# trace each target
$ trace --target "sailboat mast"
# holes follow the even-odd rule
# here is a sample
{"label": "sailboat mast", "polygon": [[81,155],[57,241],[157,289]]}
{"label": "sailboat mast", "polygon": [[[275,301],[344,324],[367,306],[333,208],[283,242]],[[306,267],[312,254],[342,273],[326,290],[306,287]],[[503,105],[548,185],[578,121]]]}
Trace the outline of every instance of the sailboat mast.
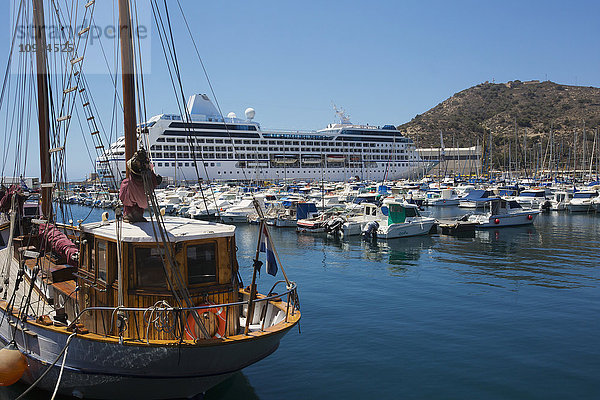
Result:
{"label": "sailboat mast", "polygon": [[52,183],[49,136],[50,129],[49,112],[49,95],[47,71],[47,55],[43,0],[33,0],[33,11],[35,35],[38,102],[39,141],[40,161],[40,177],[42,186],[41,191],[41,212],[43,217],[49,218],[52,212],[52,196],[51,187],[46,184]]}
{"label": "sailboat mast", "polygon": [[[135,85],[134,66],[133,43],[133,34],[130,11],[130,0],[119,0],[119,16],[120,34],[121,56],[122,81],[123,91],[124,126],[125,146],[125,159],[128,160],[132,158],[137,149],[137,129],[135,99]],[[127,177],[131,173],[127,168]]]}

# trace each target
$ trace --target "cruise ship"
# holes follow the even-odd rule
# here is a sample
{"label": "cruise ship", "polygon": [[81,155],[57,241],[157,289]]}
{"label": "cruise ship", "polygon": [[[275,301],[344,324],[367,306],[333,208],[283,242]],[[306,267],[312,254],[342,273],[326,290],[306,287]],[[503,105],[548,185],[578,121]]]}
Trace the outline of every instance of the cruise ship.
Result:
{"label": "cruise ship", "polygon": [[[249,107],[245,112],[246,120],[239,118],[233,113],[222,116],[206,94],[194,94],[187,103],[187,115],[160,114],[152,117],[144,124],[138,126],[138,131],[147,145],[155,171],[170,182],[206,180],[311,180],[342,181],[355,177],[362,180],[390,180],[420,176],[432,167],[431,163],[420,159],[412,140],[402,135],[393,125],[377,126],[352,124],[343,111],[335,109],[340,121],[317,131],[263,131],[258,123],[254,121],[255,111]],[[125,175],[124,138],[120,137],[96,161],[97,172],[100,177],[117,174],[121,176]]]}

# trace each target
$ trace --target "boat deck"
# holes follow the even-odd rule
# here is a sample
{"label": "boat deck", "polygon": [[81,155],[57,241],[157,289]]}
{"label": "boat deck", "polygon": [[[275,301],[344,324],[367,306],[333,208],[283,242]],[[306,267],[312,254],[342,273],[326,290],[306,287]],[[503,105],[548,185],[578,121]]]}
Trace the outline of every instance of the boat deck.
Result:
{"label": "boat deck", "polygon": [[[15,283],[18,277],[19,269],[19,264],[12,256],[8,248],[0,249],[0,270],[8,270],[9,283],[7,292],[2,294],[0,302],[0,307],[6,309],[14,293]],[[46,300],[36,287],[31,292],[29,308],[26,313],[32,316],[49,315],[54,313],[54,309]],[[21,308],[25,306],[25,301],[31,288],[30,279],[25,278],[19,287],[14,298],[13,314],[19,313]],[[38,282],[42,283],[41,288],[48,286],[46,290],[50,290],[49,286],[41,276],[37,278]],[[25,272],[28,277],[31,278],[31,269],[26,267]],[[49,261],[40,257],[40,263]]]}

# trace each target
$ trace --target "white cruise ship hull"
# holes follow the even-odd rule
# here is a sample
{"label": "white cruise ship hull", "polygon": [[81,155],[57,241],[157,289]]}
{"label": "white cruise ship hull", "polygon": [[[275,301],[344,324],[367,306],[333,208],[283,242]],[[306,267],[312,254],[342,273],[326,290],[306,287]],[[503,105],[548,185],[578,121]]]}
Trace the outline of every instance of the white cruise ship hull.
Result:
{"label": "white cruise ship hull", "polygon": [[[259,170],[251,168],[243,168],[239,166],[239,161],[228,161],[204,160],[209,166],[205,167],[207,174],[202,166],[198,168],[199,175],[202,180],[244,180],[267,181],[304,180],[320,180],[322,176],[326,181],[345,181],[357,176],[361,179],[380,180],[387,179],[391,180],[406,179],[421,175],[423,170],[423,164],[419,162],[412,162],[411,166],[399,167],[386,171],[386,162],[381,162],[378,167],[369,169],[334,167],[326,166],[318,168],[306,168],[302,167],[290,168],[264,167]],[[166,162],[154,161],[154,171],[159,175],[172,178],[176,181],[196,181],[196,171],[192,159],[183,159],[172,162],[183,163],[183,167],[165,167]],[[111,170],[118,171],[125,171],[125,159],[111,160]]]}
{"label": "white cruise ship hull", "polygon": [[[223,118],[206,95],[193,95],[188,104],[189,117],[165,114],[154,116],[138,127],[146,137],[149,144],[149,154],[155,171],[169,181],[226,180],[265,180],[272,181],[295,180],[312,180],[345,181],[355,177],[366,180],[413,178],[426,174],[438,161],[421,159],[412,140],[401,133],[392,125],[379,126],[351,124],[348,120],[338,124],[331,124],[325,129],[314,131],[263,131],[258,123],[252,120],[254,114],[246,120],[233,117]],[[120,138],[96,160],[98,174],[102,177],[113,177],[117,180],[125,175],[124,139]]]}

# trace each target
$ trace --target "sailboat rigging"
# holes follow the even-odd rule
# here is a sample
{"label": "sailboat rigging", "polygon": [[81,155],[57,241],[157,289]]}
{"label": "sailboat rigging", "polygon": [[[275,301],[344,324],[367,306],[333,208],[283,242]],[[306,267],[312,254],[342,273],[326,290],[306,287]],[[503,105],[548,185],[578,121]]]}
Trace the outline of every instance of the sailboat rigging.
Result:
{"label": "sailboat rigging", "polygon": [[[43,0],[32,0],[36,41],[37,90],[42,193],[39,219],[23,217],[18,189],[6,194],[10,200],[10,238],[5,248],[0,251],[1,278],[4,285],[0,302],[0,341],[8,346],[0,351],[0,359],[12,362],[0,364],[0,376],[4,376],[9,365],[27,366],[9,370],[12,379],[0,382],[4,386],[20,379],[33,387],[81,398],[188,398],[204,392],[241,369],[266,357],[276,350],[282,337],[301,320],[296,283],[289,279],[274,248],[267,226],[261,221],[251,286],[243,288],[236,256],[235,227],[209,222],[162,216],[153,190],[157,182],[140,136],[144,128],[137,125],[136,104],[140,103],[132,25],[132,6],[129,0],[119,0],[123,115],[127,166],[125,184],[121,189],[124,212],[117,208],[115,219],[76,225],[57,224],[52,208],[52,192],[56,189],[64,167],[66,133],[76,95],[87,96],[85,88],[73,82],[63,89],[49,84]],[[259,294],[255,283],[263,241],[268,254],[273,251],[284,277],[265,295]],[[69,107],[53,120],[51,87],[69,96]],[[84,55],[75,57],[77,45],[66,66],[82,65]],[[68,77],[77,76],[76,82],[83,82],[83,69],[72,67]],[[62,141],[50,134],[57,126],[62,128]],[[84,7],[92,13],[95,1],[91,0]],[[94,141],[100,140],[98,131],[92,131]],[[149,210],[149,221],[142,215],[145,208]],[[273,291],[282,284],[284,289],[278,294]],[[91,107],[87,97],[82,107]],[[52,157],[58,170],[52,172]]]}

